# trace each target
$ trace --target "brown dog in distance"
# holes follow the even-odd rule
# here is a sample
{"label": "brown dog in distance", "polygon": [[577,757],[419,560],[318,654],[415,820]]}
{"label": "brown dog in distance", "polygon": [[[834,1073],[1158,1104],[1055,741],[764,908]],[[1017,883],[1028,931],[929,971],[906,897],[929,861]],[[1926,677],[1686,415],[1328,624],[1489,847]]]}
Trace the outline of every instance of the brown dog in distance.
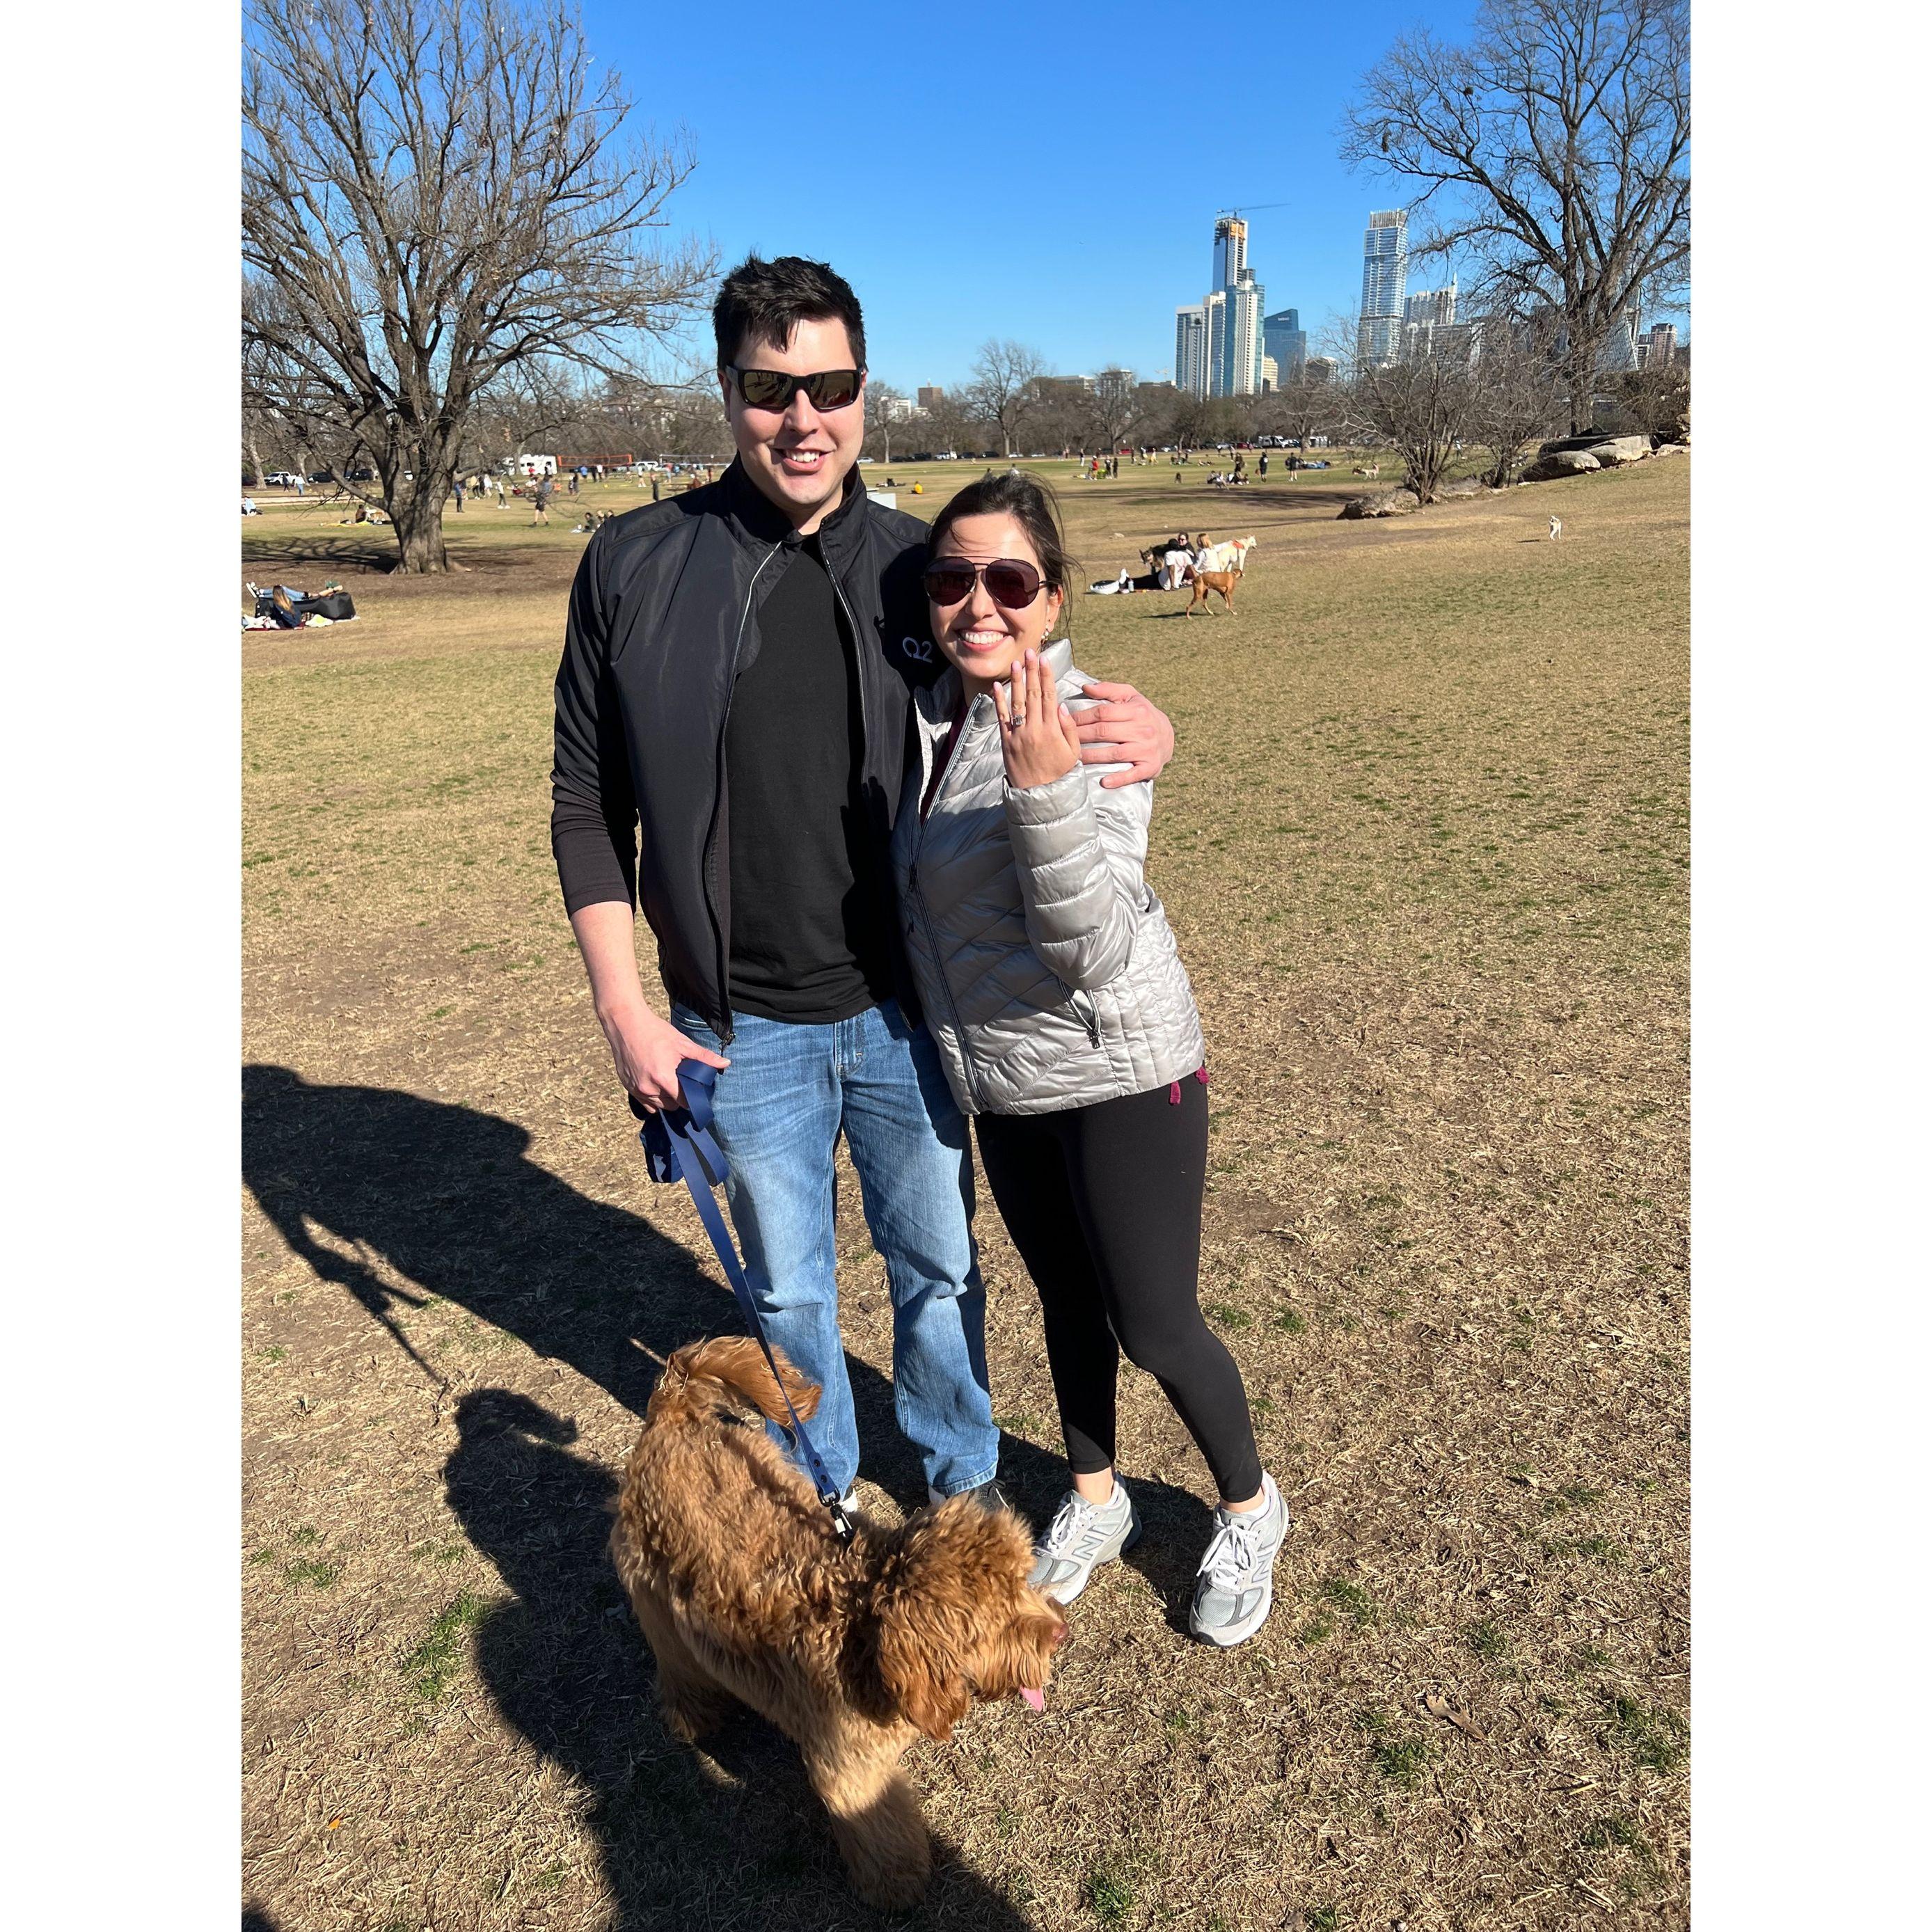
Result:
{"label": "brown dog in distance", "polygon": [[1234,614],[1233,593],[1240,573],[1234,571],[1196,571],[1193,580],[1192,596],[1183,614],[1190,617],[1197,603],[1212,614],[1208,592],[1211,591],[1219,592],[1230,614]]}
{"label": "brown dog in distance", "polygon": [[[658,1664],[659,1698],[668,1728],[688,1742],[716,1725],[735,1698],[760,1713],[796,1742],[858,1892],[876,1906],[903,1907],[920,1898],[930,1873],[930,1845],[919,1801],[898,1761],[920,1735],[944,1742],[976,1699],[1022,1695],[1037,1709],[1066,1626],[1059,1605],[1030,1588],[1030,1539],[1017,1516],[958,1497],[892,1531],[859,1522],[853,1544],[841,1544],[810,1486],[771,1442],[764,1423],[787,1420],[770,1369],[753,1339],[726,1336],[682,1348],[669,1358],[626,1472],[610,1544],[617,1570]],[[809,1420],[820,1393],[778,1354],[779,1366],[799,1415]]]}

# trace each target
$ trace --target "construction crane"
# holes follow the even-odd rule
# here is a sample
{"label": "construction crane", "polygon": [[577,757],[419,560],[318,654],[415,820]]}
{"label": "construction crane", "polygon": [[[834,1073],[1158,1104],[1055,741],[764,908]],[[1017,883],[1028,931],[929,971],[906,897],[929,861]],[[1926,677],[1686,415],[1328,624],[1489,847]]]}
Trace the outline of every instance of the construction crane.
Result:
{"label": "construction crane", "polygon": [[1245,212],[1262,212],[1294,205],[1289,201],[1278,201],[1272,203],[1247,205],[1245,209],[1242,207],[1226,208],[1216,211],[1217,220],[1224,217],[1240,218]]}

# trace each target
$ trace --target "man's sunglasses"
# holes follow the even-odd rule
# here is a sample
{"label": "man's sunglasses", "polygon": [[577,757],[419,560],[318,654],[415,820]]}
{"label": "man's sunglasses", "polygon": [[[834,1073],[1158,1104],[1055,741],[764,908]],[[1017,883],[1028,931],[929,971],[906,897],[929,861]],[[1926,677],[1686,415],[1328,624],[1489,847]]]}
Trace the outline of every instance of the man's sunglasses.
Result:
{"label": "man's sunglasses", "polygon": [[860,393],[864,372],[857,369],[832,370],[800,376],[772,370],[727,365],[746,406],[781,413],[788,409],[794,396],[802,390],[815,410],[821,412],[843,409],[854,402]]}
{"label": "man's sunglasses", "polygon": [[1023,560],[1002,559],[979,566],[962,558],[948,558],[931,562],[923,572],[922,584],[931,602],[947,607],[962,602],[970,596],[976,583],[982,575],[988,595],[1000,608],[1015,611],[1029,607],[1045,586],[1040,572],[1030,563]]}

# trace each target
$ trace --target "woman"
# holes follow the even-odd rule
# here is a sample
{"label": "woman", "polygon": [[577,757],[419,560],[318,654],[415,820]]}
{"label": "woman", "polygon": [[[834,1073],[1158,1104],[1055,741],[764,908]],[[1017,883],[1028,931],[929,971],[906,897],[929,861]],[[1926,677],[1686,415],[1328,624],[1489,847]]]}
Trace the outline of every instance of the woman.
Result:
{"label": "woman", "polygon": [[1067,697],[1082,685],[1067,642],[1046,645],[1074,578],[1046,493],[1030,476],[984,478],[953,497],[935,519],[926,580],[934,638],[952,668],[918,699],[920,766],[910,772],[893,838],[893,860],[921,1000],[962,1110],[975,1117],[982,1157],[996,1201],[1036,1286],[1073,1484],[1037,1548],[1033,1582],[1066,1604],[1140,1534],[1132,1501],[1114,1475],[1115,1386],[1120,1352],[1158,1378],[1208,1463],[1221,1499],[1195,1591],[1190,1628],[1218,1646],[1241,1642],[1265,1619],[1288,1512],[1274,1481],[1261,1470],[1238,1370],[1203,1321],[1196,1299],[1208,1118],[1199,1020],[1160,904],[1142,877],[1152,791],[1144,783],[1102,790],[1096,768],[1082,766]]}

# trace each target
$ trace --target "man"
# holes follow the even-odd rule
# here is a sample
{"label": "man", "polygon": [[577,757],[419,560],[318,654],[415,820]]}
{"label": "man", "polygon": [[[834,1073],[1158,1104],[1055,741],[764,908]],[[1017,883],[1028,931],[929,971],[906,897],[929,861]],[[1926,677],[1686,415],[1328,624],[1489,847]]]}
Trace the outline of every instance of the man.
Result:
{"label": "man", "polygon": [[536,477],[534,484],[532,526],[540,523],[548,526],[548,505],[554,487],[554,478],[549,472],[543,472]]}
{"label": "man", "polygon": [[[836,1312],[833,1154],[842,1131],[859,1174],[866,1222],[886,1264],[893,1310],[895,1415],[922,1457],[931,1496],[989,1490],[998,1456],[983,1349],[984,1295],[970,1229],[973,1184],[967,1136],[912,996],[886,851],[901,790],[911,693],[939,671],[922,584],[927,526],[871,502],[855,471],[864,434],[865,341],[861,308],[847,283],[820,262],[751,258],[724,280],[714,311],[719,380],[738,456],[718,482],[614,519],[589,544],[574,584],[556,699],[553,838],[564,896],[620,1082],[648,1110],[677,1104],[681,1060],[719,1067],[714,1114],[746,1271],[771,1337],[824,1391],[813,1438],[842,1492],[856,1477],[860,1451]],[[1126,687],[1093,686],[1085,758],[1131,766],[1106,783],[1153,776],[1172,750],[1167,720]],[[633,896],[652,928],[671,1012],[656,1014],[645,1001],[634,951]]]}

